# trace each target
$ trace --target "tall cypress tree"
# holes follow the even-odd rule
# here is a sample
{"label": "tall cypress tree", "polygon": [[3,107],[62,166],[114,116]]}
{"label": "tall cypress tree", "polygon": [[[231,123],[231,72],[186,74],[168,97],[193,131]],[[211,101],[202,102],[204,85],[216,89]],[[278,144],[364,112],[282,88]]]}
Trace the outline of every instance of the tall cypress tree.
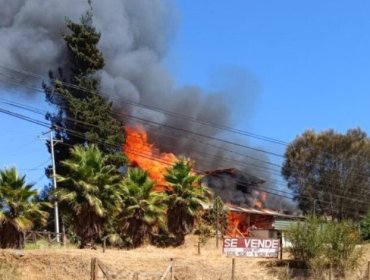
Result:
{"label": "tall cypress tree", "polygon": [[100,70],[104,67],[104,59],[102,53],[97,46],[100,39],[100,34],[95,28],[92,23],[92,13],[90,9],[81,18],[80,22],[74,22],[68,18],[66,21],[68,32],[62,36],[66,43],[68,55],[66,66],[58,71],[58,76],[49,71],[50,82],[43,84],[47,102],[56,106],[57,112],[49,112],[46,117],[55,129],[55,135],[56,139],[62,140],[64,144],[59,144],[55,146],[55,155],[58,174],[64,175],[64,171],[59,162],[69,157],[69,149],[76,144],[86,144],[93,143],[97,145],[101,151],[108,154],[112,160],[112,163],[119,165],[124,163],[125,159],[122,153],[121,146],[124,142],[124,136],[123,123],[116,119],[112,111],[112,103],[104,99],[100,92],[100,82],[96,72]]}

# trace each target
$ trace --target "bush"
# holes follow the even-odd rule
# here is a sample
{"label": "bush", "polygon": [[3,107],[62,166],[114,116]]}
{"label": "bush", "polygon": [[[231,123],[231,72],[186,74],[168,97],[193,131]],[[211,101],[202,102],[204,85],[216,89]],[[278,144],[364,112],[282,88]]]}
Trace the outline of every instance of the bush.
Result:
{"label": "bush", "polygon": [[323,248],[323,237],[320,233],[321,230],[320,227],[322,223],[318,218],[314,217],[307,217],[306,221],[299,222],[295,225],[290,228],[286,233],[286,238],[293,244],[289,251],[295,260],[299,262],[304,266],[309,266],[309,264],[313,259],[322,254]]}
{"label": "bush", "polygon": [[199,235],[199,242],[203,245],[205,245],[209,239],[215,236],[215,232],[212,226],[208,225],[204,223],[201,223],[197,225],[197,226],[194,230],[194,234]]}
{"label": "bush", "polygon": [[304,266],[313,270],[314,274],[319,275],[332,264],[337,276],[343,276],[346,269],[353,270],[359,263],[363,251],[356,246],[360,243],[360,235],[356,227],[346,221],[326,223],[315,217],[308,217],[305,221],[299,222],[288,230],[286,235],[288,240],[293,244],[289,250],[295,260]]}
{"label": "bush", "polygon": [[333,266],[337,271],[338,275],[343,275],[345,270],[347,269],[351,270],[355,269],[358,265],[362,252],[361,250],[356,248],[357,244],[359,244],[361,240],[360,235],[357,229],[351,223],[342,221],[343,222],[338,222],[328,223],[325,230],[324,243],[325,241],[325,255],[327,262]]}
{"label": "bush", "polygon": [[170,234],[167,229],[163,228],[159,228],[158,232],[156,233],[152,233],[150,239],[150,243],[155,246],[163,248],[173,246],[175,245],[176,241],[173,235]]}
{"label": "bush", "polygon": [[361,222],[360,227],[361,231],[361,235],[364,241],[365,240],[369,240],[370,238],[370,210]]}

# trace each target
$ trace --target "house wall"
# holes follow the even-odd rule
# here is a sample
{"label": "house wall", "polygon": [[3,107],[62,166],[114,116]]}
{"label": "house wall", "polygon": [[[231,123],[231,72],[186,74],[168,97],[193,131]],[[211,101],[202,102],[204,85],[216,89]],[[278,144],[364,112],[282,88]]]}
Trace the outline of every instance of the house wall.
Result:
{"label": "house wall", "polygon": [[230,236],[240,237],[245,236],[251,236],[251,230],[258,229],[265,229],[263,230],[273,229],[274,217],[269,215],[254,214],[242,212],[230,211],[229,214],[228,228],[227,235]]}

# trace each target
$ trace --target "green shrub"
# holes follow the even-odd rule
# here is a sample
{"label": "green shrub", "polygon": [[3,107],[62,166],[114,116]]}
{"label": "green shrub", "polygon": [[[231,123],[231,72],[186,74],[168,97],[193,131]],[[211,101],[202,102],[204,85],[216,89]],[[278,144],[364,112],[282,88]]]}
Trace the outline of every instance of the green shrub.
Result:
{"label": "green shrub", "polygon": [[361,222],[360,227],[361,231],[361,235],[364,241],[365,240],[369,240],[370,238],[370,210]]}
{"label": "green shrub", "polygon": [[323,236],[320,232],[320,228],[321,222],[319,218],[313,217],[306,217],[308,218],[304,221],[297,222],[294,226],[290,227],[286,234],[287,239],[291,242],[292,246],[288,249],[290,253],[296,261],[300,262],[303,266],[309,266],[309,264],[313,259],[322,254],[323,250]]}
{"label": "green shrub", "polygon": [[163,228],[159,228],[158,232],[154,233],[151,234],[150,241],[151,244],[157,247],[165,248],[166,247],[174,246],[176,242],[176,241],[173,235],[170,234],[167,229],[162,227]]}
{"label": "green shrub", "polygon": [[328,223],[325,230],[324,243],[325,241],[325,257],[328,263],[332,265],[336,270],[338,274],[342,275],[346,269],[352,270],[357,267],[362,254],[362,250],[356,246],[361,242],[360,235],[356,227],[349,222],[343,221],[341,222],[336,222]]}
{"label": "green shrub", "polygon": [[215,236],[215,231],[213,227],[213,226],[203,223],[199,223],[194,230],[194,234],[199,235],[199,240],[203,246],[204,245],[205,245],[209,239]]}
{"label": "green shrub", "polygon": [[326,269],[332,266],[337,276],[344,276],[345,269],[352,270],[357,267],[362,255],[362,250],[357,246],[361,240],[359,232],[354,225],[349,222],[344,221],[336,222],[325,222],[315,217],[308,217],[305,221],[299,222],[288,230],[286,234],[288,240],[291,242],[292,246],[289,250],[294,259],[304,266],[311,269],[315,275],[319,276]]}

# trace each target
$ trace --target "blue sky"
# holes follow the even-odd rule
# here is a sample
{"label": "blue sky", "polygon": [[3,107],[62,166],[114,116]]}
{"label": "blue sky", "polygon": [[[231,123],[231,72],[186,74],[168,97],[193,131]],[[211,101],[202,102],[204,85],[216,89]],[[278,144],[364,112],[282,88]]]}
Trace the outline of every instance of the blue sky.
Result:
{"label": "blue sky", "polygon": [[[173,73],[178,85],[196,84],[210,91],[219,90],[221,77],[224,72],[232,79],[232,74],[242,72],[249,81],[237,94],[232,96],[230,103],[235,106],[234,125],[238,128],[289,142],[306,129],[322,130],[332,128],[344,133],[348,128],[359,127],[370,133],[369,107],[370,101],[370,1],[345,1],[339,0],[323,1],[313,0],[307,1],[285,0],[281,1],[217,0],[177,0],[180,18],[179,28],[170,50],[166,62]],[[44,164],[49,158],[43,141],[36,137],[46,130],[35,125],[0,114],[0,127],[2,134],[0,141],[0,167],[15,165],[25,172],[30,180],[41,185],[47,183],[46,178],[42,178]],[[37,99],[26,99],[6,94],[6,98],[38,107],[46,108],[42,96]],[[255,144],[273,152],[283,153],[284,148],[271,144],[250,140]]]}

